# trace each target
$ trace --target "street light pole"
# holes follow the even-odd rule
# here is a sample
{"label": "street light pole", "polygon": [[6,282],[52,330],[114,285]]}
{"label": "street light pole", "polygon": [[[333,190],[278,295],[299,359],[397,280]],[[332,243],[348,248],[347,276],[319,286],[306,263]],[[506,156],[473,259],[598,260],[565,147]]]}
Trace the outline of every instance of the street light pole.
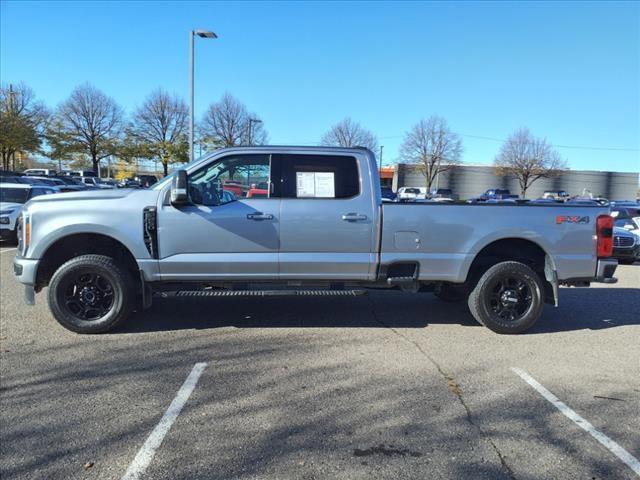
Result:
{"label": "street light pole", "polygon": [[248,122],[249,122],[248,144],[248,146],[252,146],[252,127],[253,123],[260,123],[263,121],[262,120],[255,118],[249,118]]}
{"label": "street light pole", "polygon": [[203,30],[192,30],[189,34],[189,79],[190,89],[189,120],[189,160],[194,161],[194,151],[193,147],[194,133],[194,39],[196,35],[202,38],[218,38],[215,32]]}
{"label": "street light pole", "polygon": [[383,164],[382,162],[383,154],[383,150],[384,146],[382,145],[380,145],[379,163],[379,168],[381,169]]}

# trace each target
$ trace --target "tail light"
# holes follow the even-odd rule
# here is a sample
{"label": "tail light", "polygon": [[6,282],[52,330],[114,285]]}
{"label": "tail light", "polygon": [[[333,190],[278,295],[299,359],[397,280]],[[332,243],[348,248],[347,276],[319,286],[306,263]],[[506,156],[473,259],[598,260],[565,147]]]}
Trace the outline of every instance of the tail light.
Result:
{"label": "tail light", "polygon": [[597,257],[608,257],[612,255],[613,251],[613,234],[614,220],[612,216],[608,215],[601,215],[597,217],[596,226],[597,248]]}

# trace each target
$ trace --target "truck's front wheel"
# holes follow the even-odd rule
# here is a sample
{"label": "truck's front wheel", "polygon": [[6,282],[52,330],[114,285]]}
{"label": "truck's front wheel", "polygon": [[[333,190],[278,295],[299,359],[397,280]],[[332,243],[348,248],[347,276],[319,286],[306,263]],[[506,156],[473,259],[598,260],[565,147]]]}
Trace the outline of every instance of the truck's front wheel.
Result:
{"label": "truck's front wheel", "polygon": [[530,328],[539,319],[544,307],[544,287],[538,274],[528,266],[522,263],[513,261],[506,261],[494,265],[484,273],[471,293],[468,300],[469,309],[477,321],[497,333],[510,334],[522,333]]}
{"label": "truck's front wheel", "polygon": [[49,305],[54,317],[63,327],[78,333],[101,333],[109,331],[128,317],[133,307],[135,296],[131,275],[112,258],[101,255],[84,255],[69,260],[57,269],[50,282],[48,295]]}

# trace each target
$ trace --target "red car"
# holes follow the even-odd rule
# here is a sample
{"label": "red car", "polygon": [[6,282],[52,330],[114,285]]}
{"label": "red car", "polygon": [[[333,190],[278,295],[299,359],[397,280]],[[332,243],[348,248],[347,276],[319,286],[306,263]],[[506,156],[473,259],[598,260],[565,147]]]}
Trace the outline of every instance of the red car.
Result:
{"label": "red car", "polygon": [[249,198],[268,198],[269,194],[268,182],[261,182],[257,184],[252,184],[250,189],[248,191],[246,197]]}

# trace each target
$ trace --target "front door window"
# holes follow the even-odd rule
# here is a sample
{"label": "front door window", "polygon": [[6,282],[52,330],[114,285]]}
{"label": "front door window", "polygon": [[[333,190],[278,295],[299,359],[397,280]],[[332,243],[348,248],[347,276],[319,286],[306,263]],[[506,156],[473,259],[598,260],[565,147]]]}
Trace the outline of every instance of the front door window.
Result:
{"label": "front door window", "polygon": [[222,205],[242,198],[270,198],[271,194],[270,163],[270,155],[234,155],[226,157],[197,171],[190,176],[189,184],[191,201],[195,204],[210,206]]}

